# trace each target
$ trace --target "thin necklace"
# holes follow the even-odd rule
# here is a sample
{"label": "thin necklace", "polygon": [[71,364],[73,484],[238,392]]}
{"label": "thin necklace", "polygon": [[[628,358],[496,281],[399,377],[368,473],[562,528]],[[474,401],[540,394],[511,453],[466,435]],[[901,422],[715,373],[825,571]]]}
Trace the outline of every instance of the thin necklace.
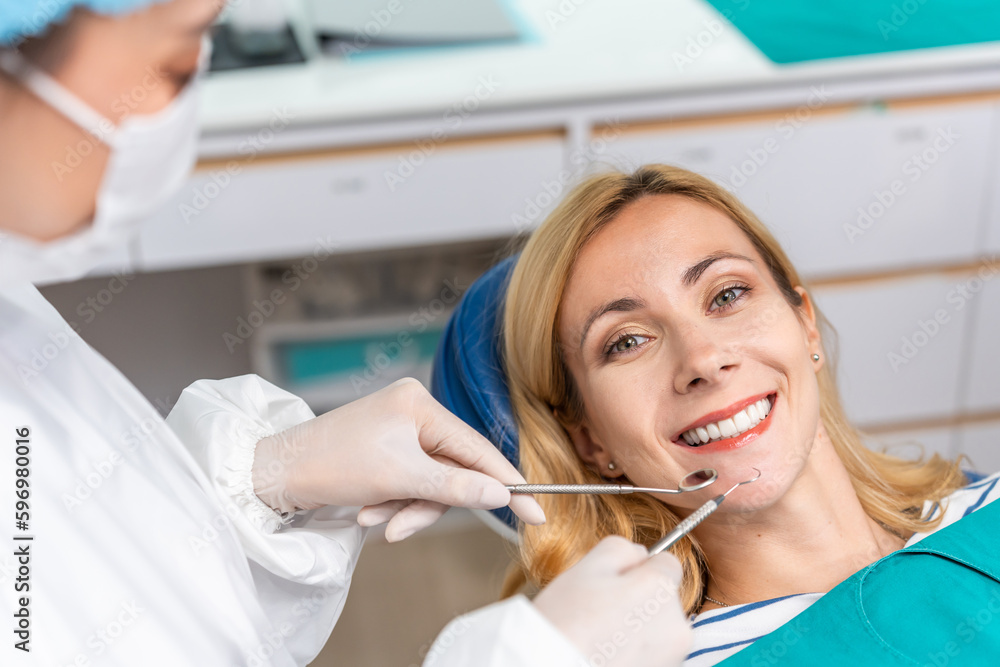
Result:
{"label": "thin necklace", "polygon": [[705,594],[704,598],[708,601],[718,605],[722,607],[730,607],[731,605],[717,600]]}

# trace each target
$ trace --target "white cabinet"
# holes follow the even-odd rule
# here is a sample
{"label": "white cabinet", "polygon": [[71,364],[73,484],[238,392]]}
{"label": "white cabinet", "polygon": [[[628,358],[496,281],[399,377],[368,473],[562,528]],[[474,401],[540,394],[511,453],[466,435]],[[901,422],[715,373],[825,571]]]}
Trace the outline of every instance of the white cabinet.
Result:
{"label": "white cabinet", "polygon": [[981,234],[981,239],[983,244],[982,251],[985,254],[995,255],[1000,254],[1000,102],[996,102],[994,108],[996,117],[994,134],[991,138],[992,167],[987,174],[986,187],[990,203],[989,209],[983,221],[983,228]]}
{"label": "white cabinet", "polygon": [[991,103],[945,104],[896,111],[877,108],[823,113],[801,110],[766,120],[701,125],[688,130],[625,133],[613,146],[611,162],[635,166],[647,162],[675,163],[706,175],[731,188],[775,233],[803,275],[824,275],[966,260],[974,252],[985,213],[990,172],[995,108]]}
{"label": "white cabinet", "polygon": [[956,283],[948,276],[933,274],[918,277],[817,289],[816,301],[837,331],[839,342],[839,385],[848,415],[859,425],[893,423],[949,416],[956,411],[959,386],[961,351],[969,308],[957,309],[947,298]]}
{"label": "white cabinet", "polygon": [[563,167],[563,141],[555,134],[548,136],[421,148],[416,144],[393,150],[372,150],[313,158],[264,159],[241,166],[237,174],[227,174],[226,163],[197,171],[178,196],[145,226],[139,242],[139,265],[145,270],[241,262],[310,254],[325,245],[340,251],[425,244],[511,235],[517,232],[517,219],[533,212],[532,203],[545,199],[545,185],[552,182]]}
{"label": "white cabinet", "polygon": [[[965,293],[969,295],[967,303],[969,310],[975,313],[975,327],[972,339],[968,386],[963,408],[970,411],[1000,411],[1000,273],[995,273],[987,282],[963,281]],[[1000,271],[1000,263],[995,266]],[[978,287],[978,291],[972,291]]]}

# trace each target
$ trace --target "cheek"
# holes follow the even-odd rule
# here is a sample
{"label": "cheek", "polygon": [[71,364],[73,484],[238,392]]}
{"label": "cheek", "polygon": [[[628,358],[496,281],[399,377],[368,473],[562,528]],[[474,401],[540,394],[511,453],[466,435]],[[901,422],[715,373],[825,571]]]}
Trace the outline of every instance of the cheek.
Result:
{"label": "cheek", "polygon": [[591,385],[584,396],[592,437],[609,451],[618,463],[625,464],[629,461],[648,463],[652,457],[649,448],[657,447],[654,428],[656,415],[655,392],[643,388],[641,384],[631,379],[627,381],[617,377],[612,381]]}
{"label": "cheek", "polygon": [[806,349],[808,345],[808,336],[802,323],[790,304],[778,294],[771,294],[757,303],[741,318],[734,318],[734,325],[737,325],[740,339],[759,345],[767,345],[786,350],[801,348]]}
{"label": "cheek", "polygon": [[740,357],[751,366],[759,364],[769,373],[777,375],[785,388],[797,392],[803,383],[815,383],[815,376],[807,332],[793,311],[787,305],[783,308],[766,308],[736,326],[735,336],[740,342]]}
{"label": "cheek", "polygon": [[625,473],[631,483],[640,486],[662,487],[671,485],[686,474],[680,463],[671,457],[669,447],[664,448],[656,431],[657,417],[659,408],[652,399],[655,393],[638,389],[633,382],[622,394],[603,393],[601,399],[587,402],[591,425],[591,436],[605,447],[612,459]]}
{"label": "cheek", "polygon": [[644,405],[641,392],[629,391],[622,386],[595,387],[589,396],[585,396],[584,400],[594,437],[614,452],[618,443],[625,441],[632,441],[640,438],[649,417],[649,407]]}

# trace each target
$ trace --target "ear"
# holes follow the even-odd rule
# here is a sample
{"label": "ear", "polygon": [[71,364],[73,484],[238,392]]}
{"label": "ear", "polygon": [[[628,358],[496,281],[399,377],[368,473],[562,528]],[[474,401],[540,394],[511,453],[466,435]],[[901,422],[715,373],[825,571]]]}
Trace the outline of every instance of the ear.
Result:
{"label": "ear", "polygon": [[616,478],[625,474],[619,465],[613,470],[609,469],[609,464],[614,462],[611,452],[599,442],[593,438],[587,424],[566,426],[567,432],[579,456],[583,462],[600,476],[607,478]]}
{"label": "ear", "polygon": [[820,354],[819,361],[811,362],[817,372],[824,365],[825,361],[822,344],[822,338],[817,323],[816,312],[808,292],[802,286],[797,286],[793,288],[800,296],[803,302],[799,307],[799,313],[806,338],[809,354]]}

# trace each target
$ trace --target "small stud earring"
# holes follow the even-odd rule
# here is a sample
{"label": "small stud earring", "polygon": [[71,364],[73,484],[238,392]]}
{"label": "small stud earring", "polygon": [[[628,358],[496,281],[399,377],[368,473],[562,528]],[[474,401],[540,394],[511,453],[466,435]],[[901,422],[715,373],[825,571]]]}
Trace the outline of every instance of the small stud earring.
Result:
{"label": "small stud earring", "polygon": [[608,467],[608,469],[612,471],[616,470],[616,464],[615,466],[614,462],[609,462]]}
{"label": "small stud earring", "polygon": [[814,362],[818,362],[820,359],[820,355],[815,353],[812,355],[812,359]]}

